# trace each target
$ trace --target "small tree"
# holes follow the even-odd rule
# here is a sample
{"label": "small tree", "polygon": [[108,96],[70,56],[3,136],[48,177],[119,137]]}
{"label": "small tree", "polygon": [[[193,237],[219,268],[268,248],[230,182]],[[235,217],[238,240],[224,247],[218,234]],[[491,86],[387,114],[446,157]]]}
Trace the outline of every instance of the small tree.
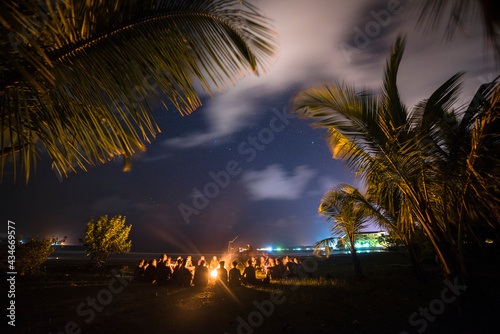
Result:
{"label": "small tree", "polygon": [[66,237],[60,241],[56,238],[41,239],[38,235],[26,242],[21,242],[22,237],[20,234],[16,241],[16,260],[15,265],[17,272],[21,275],[26,275],[39,273],[44,269],[42,265],[56,248],[56,243],[64,241]]}
{"label": "small tree", "polygon": [[332,238],[327,239],[320,241],[315,244],[316,247],[320,246],[328,240],[337,237],[349,248],[353,261],[355,274],[359,276],[363,276],[363,274],[355,246],[356,234],[360,232],[366,225],[368,215],[365,208],[354,201],[351,193],[357,189],[343,187],[342,184],[338,189],[334,189],[327,192],[323,198],[319,208],[319,212],[322,216],[326,217],[327,221],[331,223],[331,232]]}
{"label": "small tree", "polygon": [[91,260],[95,266],[99,268],[105,265],[110,254],[116,254],[129,253],[131,246],[131,240],[127,241],[129,233],[131,229],[131,225],[125,227],[125,221],[126,217],[121,215],[115,216],[108,221],[108,216],[104,214],[96,223],[93,218],[87,223],[86,231],[84,240],[80,239],[86,249],[87,256],[91,256]]}

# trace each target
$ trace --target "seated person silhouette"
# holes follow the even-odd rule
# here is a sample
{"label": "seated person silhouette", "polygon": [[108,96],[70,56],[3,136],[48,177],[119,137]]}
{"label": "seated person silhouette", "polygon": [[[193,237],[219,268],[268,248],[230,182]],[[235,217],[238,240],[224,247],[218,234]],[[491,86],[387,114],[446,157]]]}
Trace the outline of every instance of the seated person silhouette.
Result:
{"label": "seated person silhouette", "polygon": [[236,287],[241,285],[241,275],[240,271],[237,267],[238,262],[237,261],[233,261],[232,263],[233,267],[229,272],[229,279],[228,286],[231,287]]}
{"label": "seated person silhouette", "polygon": [[191,286],[191,283],[193,276],[190,271],[190,270],[186,268],[186,260],[183,260],[181,264],[181,267],[179,273],[179,284],[184,287],[188,287]]}
{"label": "seated person silhouette", "polygon": [[198,266],[196,266],[194,274],[193,282],[194,286],[199,286],[203,287],[207,285],[209,280],[209,271],[207,267],[205,266],[205,262],[203,259]]}
{"label": "seated person silhouette", "polygon": [[253,268],[252,261],[250,260],[247,261],[248,265],[245,269],[243,273],[243,276],[242,281],[246,284],[256,284],[257,282],[256,275],[256,271],[254,266]]}
{"label": "seated person silhouette", "polygon": [[219,263],[219,267],[217,270],[217,280],[216,285],[223,286],[227,285],[228,279],[228,273],[225,267],[225,261],[220,261]]}

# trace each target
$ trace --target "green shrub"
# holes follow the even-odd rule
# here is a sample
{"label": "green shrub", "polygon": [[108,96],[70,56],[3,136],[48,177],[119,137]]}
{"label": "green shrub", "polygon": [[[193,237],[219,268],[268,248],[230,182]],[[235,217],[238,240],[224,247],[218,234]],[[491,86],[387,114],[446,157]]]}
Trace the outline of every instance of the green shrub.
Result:
{"label": "green shrub", "polygon": [[35,274],[44,271],[43,263],[44,263],[50,255],[56,248],[55,244],[59,242],[58,238],[41,239],[38,235],[25,242],[21,242],[22,238],[20,234],[16,240],[15,259],[15,268],[19,275],[26,275]]}
{"label": "green shrub", "polygon": [[127,241],[131,226],[125,226],[125,221],[126,217],[118,216],[113,217],[108,222],[108,216],[106,215],[99,218],[99,219],[96,223],[93,218],[87,223],[85,238],[80,240],[85,247],[87,256],[91,256],[91,260],[94,265],[99,268],[104,266],[106,263],[110,254],[116,254],[129,253],[131,246],[131,240]]}

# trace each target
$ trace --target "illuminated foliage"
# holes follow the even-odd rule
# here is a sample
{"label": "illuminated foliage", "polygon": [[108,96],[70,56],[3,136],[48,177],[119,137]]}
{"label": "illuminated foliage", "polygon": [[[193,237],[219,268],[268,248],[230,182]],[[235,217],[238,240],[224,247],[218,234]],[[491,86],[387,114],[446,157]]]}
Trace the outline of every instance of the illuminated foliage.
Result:
{"label": "illuminated foliage", "polygon": [[35,274],[44,270],[43,265],[51,253],[55,251],[57,242],[62,242],[65,240],[58,240],[58,238],[52,238],[42,239],[38,236],[32,238],[27,241],[21,242],[22,236],[20,235],[17,239],[15,265],[17,272],[21,275]]}
{"label": "illuminated foliage", "polygon": [[0,107],[1,177],[6,160],[12,162],[14,170],[22,169],[27,180],[38,156],[46,150],[53,162],[53,168],[60,176],[123,156],[125,161],[124,170],[129,170],[130,155],[145,149],[145,144],[153,138],[159,130],[152,114],[154,108],[171,104],[182,114],[189,114],[201,105],[199,92],[210,93],[221,90],[248,74],[259,74],[270,65],[275,55],[275,35],[257,9],[246,1],[234,0],[116,0],[112,1],[90,0],[25,0],[0,2]]}
{"label": "illuminated foliage", "polygon": [[125,216],[123,217],[119,215],[114,217],[109,220],[107,215],[98,218],[100,219],[96,222],[92,219],[87,223],[84,240],[79,239],[85,247],[87,256],[91,256],[91,260],[96,267],[101,267],[105,265],[110,254],[116,254],[129,253],[131,246],[131,240],[127,241],[132,225],[125,226]]}
{"label": "illuminated foliage", "polygon": [[467,277],[464,245],[466,237],[470,242],[482,244],[476,236],[477,231],[484,230],[494,233],[500,226],[500,167],[500,143],[499,139],[500,119],[500,90],[497,86],[497,80],[481,85],[469,105],[461,108],[454,107],[458,100],[463,73],[457,73],[445,82],[429,97],[410,109],[401,100],[396,81],[399,67],[405,48],[405,38],[398,38],[387,61],[382,90],[378,95],[359,92],[353,87],[343,83],[331,84],[302,91],[294,99],[294,109],[301,117],[315,119],[313,126],[328,129],[327,140],[334,157],[345,161],[348,167],[364,180],[370,200],[390,215],[378,217],[386,221],[406,245],[414,245],[418,233],[422,232],[431,243],[446,276],[453,277],[457,275]]}
{"label": "illuminated foliage", "polygon": [[[349,196],[345,196],[345,192],[335,190],[331,190],[325,194],[319,208],[320,215],[325,216],[331,227],[331,235],[335,237],[341,237],[349,249],[353,259],[354,269],[358,276],[362,276],[363,274],[355,246],[356,236],[366,225],[368,215],[364,207],[360,205]],[[314,246],[317,247],[326,242],[320,241]]]}

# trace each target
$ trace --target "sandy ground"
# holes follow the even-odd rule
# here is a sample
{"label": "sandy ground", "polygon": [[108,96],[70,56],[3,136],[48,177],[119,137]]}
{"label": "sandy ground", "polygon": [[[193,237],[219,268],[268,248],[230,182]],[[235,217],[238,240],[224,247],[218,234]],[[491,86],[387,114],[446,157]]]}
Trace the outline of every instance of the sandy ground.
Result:
{"label": "sandy ground", "polygon": [[[318,262],[313,272],[315,280],[291,281],[272,281],[270,285],[240,287],[229,290],[219,289],[212,283],[203,288],[196,287],[184,288],[131,282],[129,277],[91,275],[83,269],[71,267],[49,268],[46,275],[37,279],[31,278],[18,283],[19,292],[16,297],[17,313],[15,333],[198,333],[276,333],[280,334],[319,333],[488,333],[497,320],[494,315],[500,311],[497,298],[500,294],[497,286],[491,287],[487,293],[491,298],[480,297],[476,302],[485,305],[484,310],[470,310],[468,316],[460,315],[457,301],[448,302],[452,296],[447,291],[443,296],[444,283],[435,268],[429,268],[427,281],[421,283],[411,275],[411,268],[404,258],[396,254],[365,254],[361,258],[366,277],[362,280],[354,277],[349,256],[344,256]],[[422,315],[420,309],[431,309],[435,312]],[[482,278],[491,282],[497,281],[493,275]],[[330,279],[320,278],[328,274],[334,278]]]}

